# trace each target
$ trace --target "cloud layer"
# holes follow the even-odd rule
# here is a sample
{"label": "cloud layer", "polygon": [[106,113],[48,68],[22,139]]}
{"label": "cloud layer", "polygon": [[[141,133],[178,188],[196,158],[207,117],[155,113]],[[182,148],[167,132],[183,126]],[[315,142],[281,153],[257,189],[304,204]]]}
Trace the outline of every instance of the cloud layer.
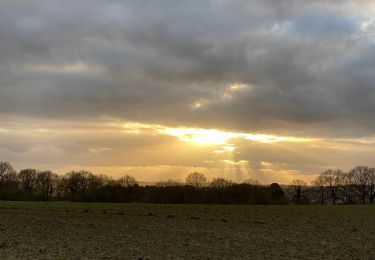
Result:
{"label": "cloud layer", "polygon": [[[375,5],[370,1],[300,1],[294,0],[276,1],[229,1],[225,0],[181,1],[164,0],[160,1],[98,1],[94,0],[74,1],[35,0],[27,1],[0,1],[0,119],[13,124],[9,129],[20,128],[26,129],[25,121],[39,122],[60,121],[61,128],[67,120],[94,123],[103,118],[126,122],[131,121],[153,124],[221,129],[234,132],[264,133],[281,136],[293,136],[328,139],[333,138],[370,140],[374,134],[375,102]],[[133,143],[132,139],[120,139],[125,143]],[[26,149],[26,145],[19,144],[17,149]],[[102,144],[100,149],[111,145]],[[95,143],[95,137],[88,142]],[[168,163],[173,166],[177,161]]]}

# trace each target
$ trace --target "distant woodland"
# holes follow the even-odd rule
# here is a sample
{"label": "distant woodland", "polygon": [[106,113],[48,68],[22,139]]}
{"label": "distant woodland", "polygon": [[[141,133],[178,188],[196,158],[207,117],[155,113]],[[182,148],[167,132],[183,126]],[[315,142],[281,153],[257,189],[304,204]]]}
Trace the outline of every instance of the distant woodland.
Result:
{"label": "distant woodland", "polygon": [[248,179],[241,183],[237,183],[221,178],[216,178],[208,182],[203,174],[195,172],[187,176],[185,182],[170,180],[146,186],[140,185],[134,177],[128,175],[116,180],[104,175],[96,175],[87,171],[73,171],[61,176],[50,171],[41,171],[34,169],[24,169],[17,172],[9,162],[0,162],[0,200],[7,200],[73,201],[90,202],[163,203],[173,203],[177,204],[188,203],[223,204],[334,204],[364,204],[373,203],[375,198],[375,169],[364,166],[358,166],[345,173],[340,170],[329,169],[322,173],[309,185],[304,180],[294,180],[288,185],[281,185],[274,183],[265,186],[253,179]]}

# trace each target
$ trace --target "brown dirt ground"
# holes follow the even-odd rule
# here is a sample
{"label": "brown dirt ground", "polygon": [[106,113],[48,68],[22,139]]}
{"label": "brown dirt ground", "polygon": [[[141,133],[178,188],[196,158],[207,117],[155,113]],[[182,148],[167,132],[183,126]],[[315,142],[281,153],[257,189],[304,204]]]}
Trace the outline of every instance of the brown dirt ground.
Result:
{"label": "brown dirt ground", "polygon": [[175,205],[78,203],[56,202],[47,203],[35,202],[0,202],[0,259],[375,259],[375,206],[258,206],[224,205]]}

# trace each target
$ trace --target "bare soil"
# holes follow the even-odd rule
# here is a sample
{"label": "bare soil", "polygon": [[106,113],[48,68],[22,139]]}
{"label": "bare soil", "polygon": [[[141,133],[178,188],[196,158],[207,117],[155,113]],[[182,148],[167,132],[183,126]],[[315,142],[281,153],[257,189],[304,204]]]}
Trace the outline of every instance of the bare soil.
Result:
{"label": "bare soil", "polygon": [[234,205],[172,205],[81,203],[55,202],[46,203],[40,202],[0,202],[0,259],[375,259],[375,206],[256,206]]}

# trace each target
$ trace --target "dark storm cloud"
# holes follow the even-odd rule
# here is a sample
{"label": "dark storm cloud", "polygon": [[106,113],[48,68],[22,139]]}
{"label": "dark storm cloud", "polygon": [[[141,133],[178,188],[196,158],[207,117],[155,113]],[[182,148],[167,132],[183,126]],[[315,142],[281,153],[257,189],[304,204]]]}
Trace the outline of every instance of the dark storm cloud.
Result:
{"label": "dark storm cloud", "polygon": [[[207,1],[1,1],[0,6],[0,110],[2,114],[50,118],[83,118],[94,121],[97,115],[132,120],[194,126],[317,136],[354,135],[373,135],[375,88],[373,82],[375,73],[373,16],[371,2],[331,1]],[[232,93],[230,98],[222,98],[229,84],[239,82],[250,86]],[[192,103],[203,100],[201,108],[193,109]]]}

